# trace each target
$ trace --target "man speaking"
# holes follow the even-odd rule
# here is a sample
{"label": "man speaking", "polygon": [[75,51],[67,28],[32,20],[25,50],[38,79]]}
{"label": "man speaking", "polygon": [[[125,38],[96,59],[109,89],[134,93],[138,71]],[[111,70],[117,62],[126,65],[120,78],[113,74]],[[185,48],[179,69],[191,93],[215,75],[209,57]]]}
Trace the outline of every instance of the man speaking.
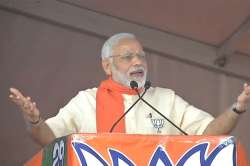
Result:
{"label": "man speaking", "polygon": [[[181,134],[196,135],[217,135],[228,134],[235,127],[240,116],[247,110],[246,106],[250,99],[250,86],[245,84],[242,91],[233,105],[216,118],[214,118],[206,112],[194,107],[175,94],[174,90],[157,87],[145,87],[148,69],[147,67],[146,54],[143,49],[141,44],[133,34],[125,33],[120,33],[112,36],[104,43],[102,50],[102,67],[107,75],[107,79],[101,82],[98,88],[94,88],[81,91],[64,107],[60,109],[59,113],[54,117],[45,120],[40,116],[40,112],[35,103],[30,97],[25,97],[18,89],[10,88],[10,99],[19,107],[23,114],[29,132],[34,140],[44,146],[59,137],[74,133],[93,133],[110,132],[111,128],[114,133],[115,132],[134,134],[154,134],[177,135]],[[131,88],[131,81],[136,82],[136,87]]]}

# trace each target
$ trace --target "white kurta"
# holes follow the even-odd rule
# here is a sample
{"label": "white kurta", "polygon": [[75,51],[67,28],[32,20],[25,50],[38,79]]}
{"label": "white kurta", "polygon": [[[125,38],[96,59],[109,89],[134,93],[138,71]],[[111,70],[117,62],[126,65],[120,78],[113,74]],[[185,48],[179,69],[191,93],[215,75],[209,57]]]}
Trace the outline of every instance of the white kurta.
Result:
{"label": "white kurta", "polygon": [[[168,89],[156,87],[154,88],[151,87],[147,92],[143,98],[156,108],[179,127],[190,135],[201,135],[208,125],[214,118],[209,114],[201,110],[200,110],[189,104],[180,97],[176,95],[174,91]],[[61,108],[59,112],[55,117],[49,118],[46,122],[56,136],[59,137],[74,133],[96,133],[96,96],[97,88],[93,88],[84,91],[80,91],[65,107]],[[178,130],[143,102],[139,101],[125,117],[125,123],[126,133],[135,134],[158,134],[177,135],[182,134]],[[138,95],[127,95],[123,94],[124,100],[125,111],[138,99]]]}

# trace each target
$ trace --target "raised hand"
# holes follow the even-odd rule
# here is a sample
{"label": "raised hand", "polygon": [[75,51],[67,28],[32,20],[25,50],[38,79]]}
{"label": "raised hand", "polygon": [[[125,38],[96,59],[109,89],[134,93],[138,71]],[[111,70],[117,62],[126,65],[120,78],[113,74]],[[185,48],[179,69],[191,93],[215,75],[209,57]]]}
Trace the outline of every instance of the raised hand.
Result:
{"label": "raised hand", "polygon": [[35,102],[32,101],[31,97],[27,96],[26,98],[18,89],[14,88],[10,88],[10,93],[9,98],[19,107],[23,114],[25,120],[30,123],[33,124],[37,124],[40,120],[40,112],[37,107]]}
{"label": "raised hand", "polygon": [[250,102],[250,85],[249,85],[246,83],[245,82],[242,93],[238,96],[237,101],[237,105],[239,110],[246,110],[247,104],[248,103]]}

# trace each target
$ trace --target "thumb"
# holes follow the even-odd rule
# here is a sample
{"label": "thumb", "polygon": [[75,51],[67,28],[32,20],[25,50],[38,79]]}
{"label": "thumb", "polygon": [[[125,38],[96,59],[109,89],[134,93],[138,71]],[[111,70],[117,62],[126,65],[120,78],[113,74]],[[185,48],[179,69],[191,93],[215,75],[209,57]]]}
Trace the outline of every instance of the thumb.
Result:
{"label": "thumb", "polygon": [[245,89],[249,86],[248,85],[245,81],[244,86],[244,90],[247,90]]}

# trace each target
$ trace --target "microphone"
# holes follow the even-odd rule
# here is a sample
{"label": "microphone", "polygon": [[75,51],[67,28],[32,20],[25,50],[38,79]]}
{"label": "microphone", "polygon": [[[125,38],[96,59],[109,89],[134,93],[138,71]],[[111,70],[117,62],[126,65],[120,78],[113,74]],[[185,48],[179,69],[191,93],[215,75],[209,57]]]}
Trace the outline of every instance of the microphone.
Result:
{"label": "microphone", "polygon": [[130,87],[133,89],[137,89],[138,87],[138,83],[137,82],[133,80],[133,81],[130,82]]}
{"label": "microphone", "polygon": [[[140,95],[138,99],[132,104],[122,116],[113,124],[109,132],[112,133],[117,124],[119,123],[122,118],[124,118],[127,113],[140,101],[141,97],[143,97],[148,89],[149,88],[145,88],[145,89],[142,95]],[[135,90],[135,88],[138,92],[138,83],[135,81],[131,81],[130,83],[130,87]]]}
{"label": "microphone", "polygon": [[[146,104],[150,107],[161,116],[171,124],[182,133],[185,135],[189,135],[179,127],[169,119],[165,116],[159,111],[149,103],[141,97],[144,97],[141,95],[140,94],[137,88],[138,86],[137,82],[135,80],[134,82],[136,83],[133,83],[134,87],[137,87],[135,88],[131,88],[134,89],[136,91],[139,97],[139,99],[140,99]],[[145,86],[144,84],[145,90],[150,88],[151,84],[150,81],[146,81]]]}

